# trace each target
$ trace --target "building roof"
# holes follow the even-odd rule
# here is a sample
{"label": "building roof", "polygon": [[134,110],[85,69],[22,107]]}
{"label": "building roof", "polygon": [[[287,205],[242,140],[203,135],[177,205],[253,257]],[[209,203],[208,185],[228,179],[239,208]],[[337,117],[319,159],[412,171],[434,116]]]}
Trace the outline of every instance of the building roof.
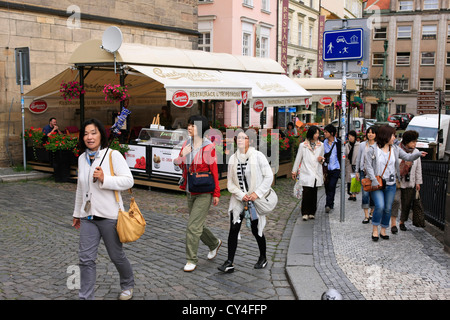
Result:
{"label": "building roof", "polygon": [[390,0],[367,0],[364,8],[365,12],[367,10],[378,10],[376,9],[385,10],[389,10],[390,8]]}

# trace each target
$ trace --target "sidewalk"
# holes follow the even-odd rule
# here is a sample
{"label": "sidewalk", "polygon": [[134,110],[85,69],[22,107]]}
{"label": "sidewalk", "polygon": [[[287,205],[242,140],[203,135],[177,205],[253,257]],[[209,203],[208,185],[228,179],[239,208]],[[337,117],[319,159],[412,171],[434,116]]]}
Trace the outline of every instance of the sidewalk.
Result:
{"label": "sidewalk", "polygon": [[394,235],[388,230],[389,240],[380,239],[377,243],[371,240],[372,224],[362,224],[364,214],[361,208],[361,198],[359,194],[356,202],[348,201],[346,196],[344,221],[340,223],[340,185],[338,184],[334,209],[328,215],[324,209],[325,204],[324,187],[318,190],[318,208],[315,220],[303,221],[299,214],[291,237],[286,266],[287,275],[297,298],[301,300],[307,299],[314,300],[320,299],[322,293],[330,288],[336,289],[347,300],[375,300],[382,299],[411,300],[423,299],[450,300],[450,255],[443,250],[443,244],[423,228],[414,227],[410,221],[406,222],[407,232],[401,231]]}
{"label": "sidewalk", "polygon": [[52,174],[36,171],[35,170],[27,172],[22,171],[20,172],[14,171],[13,168],[7,167],[9,168],[0,167],[0,183],[5,182],[11,182],[25,180],[34,180],[46,178],[52,176]]}

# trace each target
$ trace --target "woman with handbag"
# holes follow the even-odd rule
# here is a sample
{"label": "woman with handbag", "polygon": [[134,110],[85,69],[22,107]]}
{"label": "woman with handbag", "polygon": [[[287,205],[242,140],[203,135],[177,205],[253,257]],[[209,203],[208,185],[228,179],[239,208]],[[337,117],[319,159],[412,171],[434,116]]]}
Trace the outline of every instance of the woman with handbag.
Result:
{"label": "woman with handbag", "polygon": [[[360,143],[358,154],[356,161],[356,178],[360,181],[365,178],[365,169],[364,165],[365,159],[365,155],[370,146],[374,145],[376,142],[377,126],[371,126],[366,132],[366,140]],[[361,206],[364,212],[365,216],[362,222],[364,224],[368,224],[372,218],[373,211],[375,206],[371,197],[370,192],[366,191],[361,187],[362,197],[362,204]],[[370,213],[368,212],[370,208]]]}
{"label": "woman with handbag", "polygon": [[[80,282],[79,299],[94,299],[94,290],[96,278],[96,260],[99,243],[102,238],[109,256],[119,272],[121,289],[120,300],[127,300],[132,298],[134,283],[133,269],[125,254],[117,233],[116,226],[119,209],[124,210],[122,199],[119,192],[119,202],[116,201],[115,192],[129,189],[133,186],[134,182],[131,172],[124,158],[118,151],[106,149],[108,142],[104,126],[97,119],[91,119],[84,122],[79,135],[79,141],[80,155],[78,159],[78,176],[75,206],[73,214],[73,226],[80,231],[79,254],[81,282]],[[110,161],[104,161],[100,167],[99,165],[106,152],[110,152],[114,169],[114,176],[110,175]]]}
{"label": "woman with handbag", "polygon": [[[372,232],[372,241],[378,241],[380,235],[382,239],[390,239],[386,232],[386,228],[388,228],[391,216],[392,205],[396,191],[396,179],[400,176],[399,171],[398,159],[402,159],[408,161],[413,161],[421,156],[426,156],[426,152],[415,151],[411,154],[407,153],[400,148],[394,145],[395,135],[395,128],[385,125],[378,129],[376,140],[377,143],[370,147],[365,156],[365,166],[367,177],[371,181],[371,185],[374,191],[371,191],[371,195],[374,201],[375,207],[372,220],[373,229]],[[378,226],[382,226],[379,233]],[[365,185],[364,181],[362,184]]]}
{"label": "woman with handbag", "polygon": [[248,227],[250,227],[253,235],[257,242],[259,250],[259,258],[253,268],[258,269],[265,268],[267,264],[266,251],[266,241],[263,231],[266,224],[266,217],[257,207],[255,203],[260,199],[264,198],[267,193],[271,191],[271,187],[273,180],[273,172],[265,155],[250,145],[256,141],[240,129],[236,139],[237,145],[237,151],[230,157],[228,165],[228,177],[227,188],[231,195],[228,212],[230,217],[230,227],[228,239],[228,258],[218,269],[223,272],[230,273],[234,271],[234,267],[233,263],[237,247],[239,234],[243,220],[245,219]]}
{"label": "woman with handbag", "polygon": [[299,181],[303,188],[303,199],[301,209],[303,220],[314,219],[317,208],[317,188],[323,185],[323,170],[322,165],[324,161],[324,145],[319,139],[320,129],[316,126],[312,126],[307,130],[306,140],[302,143],[299,146],[292,171],[292,178],[295,180],[299,174]]}
{"label": "woman with handbag", "polygon": [[351,192],[351,185],[352,181],[355,177],[357,156],[359,151],[360,146],[360,142],[357,141],[357,135],[355,131],[351,130],[348,134],[348,141],[345,145],[345,168],[346,172],[345,177],[346,182],[349,196],[348,200],[356,201],[356,192]]}
{"label": "woman with handbag", "polygon": [[198,261],[197,254],[200,240],[211,249],[206,257],[210,260],[215,258],[222,242],[204,225],[212,202],[215,207],[219,204],[220,190],[216,154],[214,144],[204,136],[209,127],[208,121],[205,116],[195,115],[188,118],[188,129],[189,139],[185,141],[178,157],[173,162],[180,167],[183,171],[182,179],[179,187],[187,192],[187,199],[189,211],[189,216],[186,233],[186,256],[187,262],[183,271],[190,272],[195,271]]}

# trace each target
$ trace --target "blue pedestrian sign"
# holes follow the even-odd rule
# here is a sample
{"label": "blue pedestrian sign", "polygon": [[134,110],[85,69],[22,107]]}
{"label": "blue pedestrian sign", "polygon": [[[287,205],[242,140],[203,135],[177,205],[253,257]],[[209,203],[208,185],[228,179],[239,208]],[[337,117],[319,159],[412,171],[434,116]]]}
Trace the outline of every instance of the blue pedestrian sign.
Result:
{"label": "blue pedestrian sign", "polygon": [[323,60],[326,61],[358,60],[363,60],[363,30],[361,27],[356,29],[342,29],[323,32]]}

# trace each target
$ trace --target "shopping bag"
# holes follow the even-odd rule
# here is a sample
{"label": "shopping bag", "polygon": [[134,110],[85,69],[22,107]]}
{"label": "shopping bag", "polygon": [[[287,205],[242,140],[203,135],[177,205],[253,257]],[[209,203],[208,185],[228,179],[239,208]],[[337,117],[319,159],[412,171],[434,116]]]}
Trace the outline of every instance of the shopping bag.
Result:
{"label": "shopping bag", "polygon": [[293,189],[293,196],[298,199],[302,199],[302,195],[303,187],[300,183],[300,180],[297,178],[296,182]]}
{"label": "shopping bag", "polygon": [[361,185],[360,180],[359,182],[356,178],[352,178],[351,182],[350,191],[352,193],[359,193],[361,190]]}

